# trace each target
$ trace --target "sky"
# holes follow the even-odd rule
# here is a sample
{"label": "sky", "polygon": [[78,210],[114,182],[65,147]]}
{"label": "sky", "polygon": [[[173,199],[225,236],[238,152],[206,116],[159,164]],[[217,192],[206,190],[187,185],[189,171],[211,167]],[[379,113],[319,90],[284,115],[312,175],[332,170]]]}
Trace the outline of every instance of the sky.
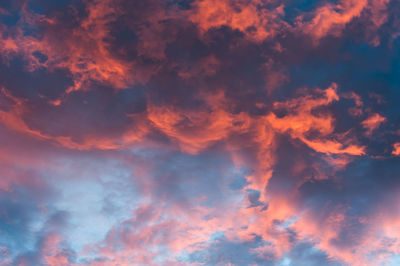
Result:
{"label": "sky", "polygon": [[59,266],[72,265],[103,266],[147,265],[178,266],[182,265],[361,266],[400,266],[400,2],[395,0],[15,0],[0,0],[0,266]]}

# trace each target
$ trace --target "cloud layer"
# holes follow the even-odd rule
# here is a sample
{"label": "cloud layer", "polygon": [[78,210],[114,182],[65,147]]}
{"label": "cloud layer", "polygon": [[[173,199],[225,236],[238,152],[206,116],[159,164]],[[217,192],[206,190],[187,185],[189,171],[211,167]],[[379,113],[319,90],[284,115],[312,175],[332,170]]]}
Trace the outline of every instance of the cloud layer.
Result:
{"label": "cloud layer", "polygon": [[400,177],[398,173],[400,149],[399,69],[400,3],[391,0],[291,1],[259,0],[59,0],[3,0],[0,6],[0,265],[329,265],[397,265],[400,260]]}

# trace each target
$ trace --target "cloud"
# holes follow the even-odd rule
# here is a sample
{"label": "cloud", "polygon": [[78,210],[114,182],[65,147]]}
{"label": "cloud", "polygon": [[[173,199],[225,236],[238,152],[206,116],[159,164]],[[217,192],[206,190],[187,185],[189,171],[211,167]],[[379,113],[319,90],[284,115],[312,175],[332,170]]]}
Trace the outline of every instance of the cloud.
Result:
{"label": "cloud", "polygon": [[389,0],[293,1],[226,0],[214,2],[207,0],[150,0],[146,1],[110,0],[34,0],[14,1],[4,0],[0,7],[0,265],[367,265],[394,264],[399,253],[398,166],[399,144],[397,123],[400,112],[398,105],[398,2]]}
{"label": "cloud", "polygon": [[[304,32],[313,36],[317,40],[331,34],[336,36],[341,35],[346,26],[355,20],[365,16],[371,21],[366,30],[374,32],[387,21],[387,7],[391,0],[384,0],[372,1],[364,0],[360,1],[350,0],[342,0],[335,3],[329,1],[314,10],[309,21],[303,21],[303,14],[298,19],[298,25]],[[374,45],[379,45],[379,39],[375,36],[370,42]]]}
{"label": "cloud", "polygon": [[275,5],[273,8],[269,9],[264,6],[261,1],[221,1],[216,4],[206,0],[201,0],[194,3],[194,11],[189,17],[189,19],[198,24],[203,31],[207,31],[211,28],[215,28],[223,26],[228,26],[233,29],[241,31],[244,34],[250,39],[254,41],[260,42],[279,33],[280,28],[286,26],[280,16],[284,15],[284,5]]}
{"label": "cloud", "polygon": [[371,135],[373,131],[377,129],[380,125],[382,123],[386,121],[386,118],[378,114],[371,114],[366,120],[362,121],[362,126],[366,129],[366,133],[367,135]]}
{"label": "cloud", "polygon": [[[346,147],[339,142],[330,140],[329,139],[325,140],[323,138],[330,135],[334,132],[333,123],[333,116],[324,114],[318,116],[312,113],[315,109],[329,104],[340,99],[336,92],[337,85],[334,84],[322,93],[322,97],[315,99],[306,96],[295,100],[282,103],[275,103],[275,108],[283,110],[288,109],[293,114],[289,114],[280,118],[273,113],[268,116],[268,119],[274,128],[282,132],[288,132],[293,138],[297,138],[316,151],[328,154],[339,154],[360,155],[364,154],[364,148],[353,144],[351,144]],[[306,134],[313,131],[321,135],[322,139],[309,139]]]}
{"label": "cloud", "polygon": [[393,149],[392,154],[395,155],[400,155],[400,145],[399,143],[395,143],[394,145],[393,143]]}

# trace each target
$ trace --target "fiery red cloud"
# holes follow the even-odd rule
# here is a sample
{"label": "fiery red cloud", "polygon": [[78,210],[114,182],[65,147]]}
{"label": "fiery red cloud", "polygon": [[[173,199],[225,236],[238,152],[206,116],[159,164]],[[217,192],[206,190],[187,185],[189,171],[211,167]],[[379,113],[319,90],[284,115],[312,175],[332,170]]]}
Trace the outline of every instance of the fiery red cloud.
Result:
{"label": "fiery red cloud", "polygon": [[399,62],[400,3],[394,0],[288,1],[266,0],[59,0],[2,0],[0,7],[0,265],[296,265],[400,265],[399,157],[400,153]]}

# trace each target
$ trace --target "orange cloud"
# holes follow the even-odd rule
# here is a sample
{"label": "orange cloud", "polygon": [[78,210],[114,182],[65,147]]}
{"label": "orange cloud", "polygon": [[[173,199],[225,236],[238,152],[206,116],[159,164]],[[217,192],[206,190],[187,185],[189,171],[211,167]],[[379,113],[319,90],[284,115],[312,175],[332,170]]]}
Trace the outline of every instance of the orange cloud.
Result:
{"label": "orange cloud", "polygon": [[[376,31],[387,19],[386,10],[389,0],[374,0],[370,1],[366,0],[342,0],[335,4],[329,2],[313,11],[313,17],[311,21],[307,22],[303,22],[300,16],[298,25],[302,30],[302,31],[313,36],[317,40],[329,34],[336,35],[340,35],[345,26],[354,19],[361,16],[365,10],[368,10],[371,22],[373,27],[370,27],[369,31]],[[373,44],[378,45],[379,41],[375,36],[371,41]]]}
{"label": "orange cloud", "polygon": [[271,37],[275,35],[279,30],[283,23],[278,17],[283,14],[283,5],[279,6],[272,10],[262,8],[263,3],[259,0],[253,1],[248,1],[236,0],[232,1],[226,0],[221,1],[199,0],[195,2],[195,10],[189,17],[190,20],[198,24],[203,31],[206,31],[214,27],[227,26],[241,31],[250,39],[259,42]]}
{"label": "orange cloud", "polygon": [[400,155],[400,142],[393,144],[393,149],[392,154],[398,156]]}
{"label": "orange cloud", "polygon": [[382,123],[384,123],[386,120],[387,119],[379,114],[376,113],[371,115],[368,118],[363,121],[362,122],[361,124],[366,131],[366,135],[370,136],[374,130],[375,131]]}
{"label": "orange cloud", "polygon": [[315,15],[311,22],[304,25],[304,32],[311,34],[317,38],[323,37],[329,33],[335,34],[339,34],[346,24],[350,22],[353,18],[358,17],[367,5],[368,1],[366,0],[342,0],[336,5],[329,3],[315,10]]}
{"label": "orange cloud", "polygon": [[[298,237],[311,241],[316,243],[316,247],[326,252],[328,256],[342,261],[350,265],[362,266],[363,265],[374,265],[385,264],[389,262],[392,255],[400,252],[399,235],[398,227],[400,222],[400,218],[397,211],[384,205],[380,206],[375,212],[366,217],[362,216],[355,219],[346,213],[351,207],[344,205],[339,205],[334,208],[328,205],[319,213],[303,212],[296,223],[293,224],[292,229],[296,231]],[[341,230],[351,230],[352,223],[356,223],[358,227],[364,227],[361,234],[354,235],[355,239],[353,244],[347,246],[335,245],[335,240],[341,238],[340,234]],[[390,202],[399,200],[391,198]]]}
{"label": "orange cloud", "polygon": [[[25,35],[21,23],[13,29],[11,34],[4,29],[0,31],[2,38],[0,45],[0,51],[3,57],[8,58],[18,54],[23,56],[27,62],[27,68],[31,71],[43,67],[50,71],[56,68],[66,69],[71,73],[74,84],[65,93],[90,88],[90,82],[95,81],[109,85],[116,89],[125,88],[137,83],[145,82],[158,68],[154,66],[144,66],[135,61],[124,60],[115,56],[108,42],[110,34],[110,23],[117,19],[117,15],[120,11],[112,0],[92,1],[87,5],[88,15],[72,28],[63,27],[65,22],[56,16],[52,17],[34,13],[25,5],[21,8],[21,21],[33,25],[42,27],[46,29],[40,39],[29,35]],[[33,54],[39,52],[46,56],[46,60],[41,61]],[[54,102],[60,104],[60,98]]]}
{"label": "orange cloud", "polygon": [[[364,147],[362,147],[352,144],[346,146],[337,140],[328,139],[333,137],[340,138],[340,136],[334,134],[334,125],[333,127],[334,118],[329,114],[315,114],[315,110],[328,105],[340,99],[336,92],[337,88],[337,84],[332,84],[329,88],[324,91],[317,91],[321,96],[317,98],[310,96],[306,96],[285,102],[275,103],[274,108],[282,108],[288,111],[288,115],[280,118],[273,113],[269,114],[267,118],[274,129],[283,133],[287,132],[294,138],[300,140],[315,151],[327,154],[339,154],[360,155],[364,154]],[[307,134],[311,132],[316,132],[321,136],[317,138],[310,138]]]}
{"label": "orange cloud", "polygon": [[209,98],[209,110],[199,111],[185,111],[177,109],[173,107],[150,105],[148,112],[148,117],[155,127],[160,130],[168,136],[178,141],[179,144],[183,151],[191,153],[196,153],[201,150],[220,140],[227,138],[231,131],[238,131],[245,130],[248,125],[247,118],[244,114],[240,115],[234,115],[221,108],[224,101],[224,95],[221,93]]}

